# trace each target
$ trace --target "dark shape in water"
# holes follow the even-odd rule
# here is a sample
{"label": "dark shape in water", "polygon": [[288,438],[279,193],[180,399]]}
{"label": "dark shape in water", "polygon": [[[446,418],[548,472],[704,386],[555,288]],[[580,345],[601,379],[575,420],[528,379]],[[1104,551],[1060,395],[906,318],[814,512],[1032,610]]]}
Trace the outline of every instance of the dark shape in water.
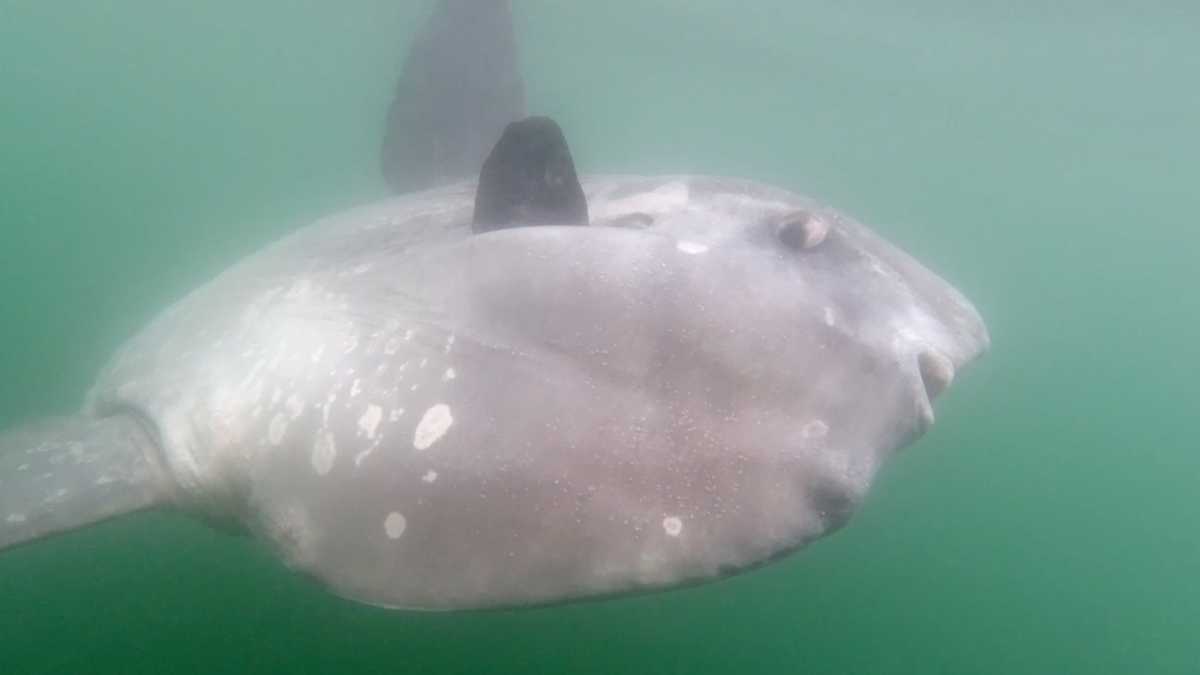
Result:
{"label": "dark shape in water", "polygon": [[414,39],[389,110],[381,159],[383,176],[395,192],[410,192],[473,176],[505,125],[525,115],[524,86],[517,67],[517,50],[508,0],[445,0],[438,4],[425,30]]}
{"label": "dark shape in water", "polygon": [[510,227],[532,225],[588,225],[588,213],[586,199],[578,178],[567,142],[560,128],[552,119],[545,117],[532,117],[510,124],[482,166],[476,196],[473,222],[476,233]]}

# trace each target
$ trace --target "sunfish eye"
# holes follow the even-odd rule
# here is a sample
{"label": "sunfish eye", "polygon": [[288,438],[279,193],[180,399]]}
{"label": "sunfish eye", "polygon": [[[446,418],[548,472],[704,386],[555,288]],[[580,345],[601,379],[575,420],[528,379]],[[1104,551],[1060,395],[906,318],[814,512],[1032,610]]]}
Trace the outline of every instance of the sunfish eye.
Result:
{"label": "sunfish eye", "polygon": [[811,249],[824,241],[829,232],[829,223],[823,218],[808,211],[797,211],[788,214],[781,219],[776,226],[776,231],[779,241],[789,248],[796,250]]}

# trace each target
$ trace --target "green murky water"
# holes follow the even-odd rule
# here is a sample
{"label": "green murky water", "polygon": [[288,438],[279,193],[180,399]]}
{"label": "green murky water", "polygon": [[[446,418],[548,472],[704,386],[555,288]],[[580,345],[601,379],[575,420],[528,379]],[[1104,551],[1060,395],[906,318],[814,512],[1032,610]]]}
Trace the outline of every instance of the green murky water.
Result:
{"label": "green murky water", "polygon": [[[812,2],[518,2],[531,109],[560,118],[583,171],[692,171],[750,176],[811,193],[872,224],[961,287],[990,321],[994,351],[940,402],[938,427],[892,463],[853,526],[782,564],[722,583],[688,591],[545,610],[454,615],[397,614],[345,603],[287,572],[257,546],[171,515],[137,516],[0,557],[0,673],[452,673],[1200,673],[1199,455],[1194,423],[1200,404],[1200,301],[1197,296],[1200,153],[1200,8],[1189,2],[1101,3]],[[380,0],[331,2],[0,2],[0,425],[73,408],[111,350],[166,303],[235,260],[310,218],[384,194],[375,160],[383,113],[408,39],[426,5]]]}

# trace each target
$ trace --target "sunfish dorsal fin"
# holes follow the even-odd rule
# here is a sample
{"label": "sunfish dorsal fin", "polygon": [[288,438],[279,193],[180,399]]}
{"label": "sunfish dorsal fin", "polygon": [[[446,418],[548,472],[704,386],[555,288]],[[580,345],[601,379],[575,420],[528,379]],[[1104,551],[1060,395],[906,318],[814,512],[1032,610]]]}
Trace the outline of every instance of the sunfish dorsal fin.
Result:
{"label": "sunfish dorsal fin", "polygon": [[381,160],[384,177],[395,192],[415,191],[474,177],[483,160],[507,124],[525,116],[524,86],[518,70],[518,60],[510,0],[441,0],[422,33],[416,36],[410,49],[389,110]]}
{"label": "sunfish dorsal fin", "polygon": [[580,184],[566,139],[557,123],[547,117],[531,117],[508,125],[484,163],[480,172],[474,207],[473,228],[475,232],[535,225],[588,225],[588,212],[585,194]]}

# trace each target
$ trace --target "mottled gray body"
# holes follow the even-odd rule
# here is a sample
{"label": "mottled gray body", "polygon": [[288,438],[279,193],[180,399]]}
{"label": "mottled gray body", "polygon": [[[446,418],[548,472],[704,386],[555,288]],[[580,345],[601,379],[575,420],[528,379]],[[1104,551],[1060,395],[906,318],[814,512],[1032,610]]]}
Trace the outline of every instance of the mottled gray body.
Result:
{"label": "mottled gray body", "polygon": [[[138,419],[148,433],[158,501],[243,522],[277,547],[285,561],[352,599],[388,606],[450,609],[533,604],[704,581],[764,562],[841,526],[863,497],[881,461],[921,434],[932,420],[930,398],[988,345],[986,330],[971,305],[949,285],[851,219],[790,193],[743,181],[671,177],[585,180],[594,225],[586,228],[534,227],[471,235],[472,183],[390,200],[318,222],[243,262],[177,304],[119,353],[89,396],[88,415]],[[779,225],[800,210],[814,215],[800,245],[785,245]],[[2,529],[8,499],[0,498],[0,548],[32,535]]]}

